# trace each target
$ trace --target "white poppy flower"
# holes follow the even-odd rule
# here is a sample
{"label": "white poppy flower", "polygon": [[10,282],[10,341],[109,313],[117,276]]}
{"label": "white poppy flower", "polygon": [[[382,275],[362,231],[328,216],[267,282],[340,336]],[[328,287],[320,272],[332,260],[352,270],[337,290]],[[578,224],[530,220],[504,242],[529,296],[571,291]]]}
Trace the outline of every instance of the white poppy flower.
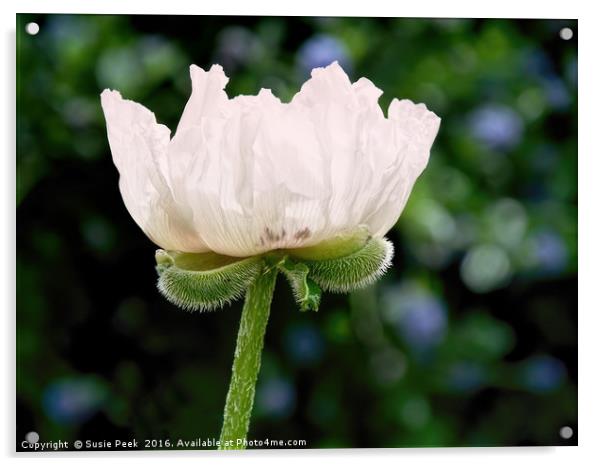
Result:
{"label": "white poppy flower", "polygon": [[327,67],[314,69],[311,77],[289,103],[283,103],[268,90],[263,88],[257,96],[238,96],[230,100],[224,90],[228,80],[221,66],[215,65],[208,71],[191,65],[192,93],[172,139],[166,126],[157,123],[153,113],[138,103],[123,99],[117,91],[105,90],[101,96],[113,159],[120,173],[120,188],[127,210],[151,240],[165,250],[188,252],[213,251],[224,255],[240,257],[253,256],[270,250],[298,248],[314,245],[342,233],[363,227],[374,237],[383,237],[398,219],[416,180],[427,164],[431,147],[439,127],[440,119],[423,105],[396,99],[391,102],[386,119],[377,103],[382,91],[364,77],[352,84],[337,62]]}

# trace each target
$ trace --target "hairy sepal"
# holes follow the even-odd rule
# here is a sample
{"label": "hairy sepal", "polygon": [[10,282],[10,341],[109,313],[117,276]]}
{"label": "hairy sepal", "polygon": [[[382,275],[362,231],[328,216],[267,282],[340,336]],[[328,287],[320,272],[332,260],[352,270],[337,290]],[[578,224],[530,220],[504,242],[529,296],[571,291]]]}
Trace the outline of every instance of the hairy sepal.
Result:
{"label": "hairy sepal", "polygon": [[337,293],[344,293],[370,285],[384,274],[391,264],[394,249],[392,243],[385,238],[369,238],[362,247],[351,253],[343,256],[316,260],[302,260],[308,268],[308,278],[316,282],[324,290]]}
{"label": "hairy sepal", "polygon": [[217,309],[243,296],[249,286],[261,272],[263,265],[262,257],[238,258],[221,255],[211,252],[197,254],[158,250],[156,254],[157,272],[159,276],[157,284],[159,291],[172,303],[186,310],[195,311],[201,311]]}

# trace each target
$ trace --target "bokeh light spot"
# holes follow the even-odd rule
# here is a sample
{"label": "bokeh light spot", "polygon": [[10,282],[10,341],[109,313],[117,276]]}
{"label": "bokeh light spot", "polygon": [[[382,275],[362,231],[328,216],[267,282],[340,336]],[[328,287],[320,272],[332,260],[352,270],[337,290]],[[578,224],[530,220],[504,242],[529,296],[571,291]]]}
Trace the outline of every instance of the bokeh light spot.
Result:
{"label": "bokeh light spot", "polygon": [[45,390],[43,396],[43,403],[44,409],[49,418],[59,424],[67,425],[74,424],[81,424],[93,416],[106,400],[107,392],[105,385],[99,380],[93,377],[75,377],[58,380],[50,384]]}
{"label": "bokeh light spot", "polygon": [[285,332],[285,344],[287,352],[292,360],[298,364],[303,365],[311,365],[317,363],[322,357],[324,350],[324,342],[322,336],[316,327],[310,324],[301,324],[292,326]]}
{"label": "bokeh light spot", "polygon": [[419,429],[424,427],[429,421],[431,414],[430,406],[427,400],[421,397],[415,397],[409,399],[402,405],[400,414],[402,422],[408,427],[412,429]]}
{"label": "bokeh light spot", "polygon": [[277,418],[285,418],[289,416],[295,408],[296,396],[295,390],[291,382],[283,378],[272,378],[259,385],[257,392],[257,397],[258,411],[266,416]]}
{"label": "bokeh light spot", "polygon": [[393,347],[388,347],[372,355],[370,362],[375,376],[380,383],[384,385],[389,385],[397,382],[402,378],[406,371],[406,361],[403,353]]}
{"label": "bokeh light spot", "polygon": [[303,76],[307,76],[315,68],[330,65],[333,61],[338,61],[339,65],[348,72],[350,72],[350,62],[349,53],[345,44],[335,37],[324,34],[318,34],[307,40],[300,48],[297,55],[297,64],[299,71]]}
{"label": "bokeh light spot", "polygon": [[444,338],[447,328],[447,313],[444,303],[435,296],[415,283],[409,283],[398,289],[391,290],[385,294],[385,317],[394,327],[402,338],[413,350],[421,352],[428,350],[438,345]]}
{"label": "bokeh light spot", "polygon": [[510,248],[513,248],[521,244],[527,229],[528,223],[528,217],[525,209],[521,203],[513,199],[505,198],[496,202],[488,213],[489,226],[492,235],[499,243]]}
{"label": "bokeh light spot", "polygon": [[486,104],[479,107],[469,116],[469,124],[472,135],[477,139],[493,149],[502,150],[508,150],[513,148],[521,142],[524,130],[524,123],[519,114],[511,107],[495,103],[496,104]]}
{"label": "bokeh light spot", "polygon": [[529,390],[535,392],[549,392],[558,388],[564,381],[566,377],[566,368],[563,362],[551,356],[545,355],[541,355],[530,358],[523,363],[521,374],[522,384]]}
{"label": "bokeh light spot", "polygon": [[473,291],[477,293],[485,293],[505,285],[511,276],[511,266],[509,258],[506,252],[501,247],[491,244],[483,244],[472,248],[462,262],[461,267],[461,277],[465,284]]}

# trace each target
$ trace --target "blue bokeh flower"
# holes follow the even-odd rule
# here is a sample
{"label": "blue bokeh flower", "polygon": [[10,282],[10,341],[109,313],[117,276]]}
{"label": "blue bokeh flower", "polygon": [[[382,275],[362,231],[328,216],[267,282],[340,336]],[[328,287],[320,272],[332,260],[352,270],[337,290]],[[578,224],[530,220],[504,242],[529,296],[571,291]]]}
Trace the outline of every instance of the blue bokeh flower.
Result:
{"label": "blue bokeh flower", "polygon": [[538,268],[545,272],[559,272],[565,269],[568,261],[568,253],[566,244],[563,238],[555,231],[548,230],[537,233],[534,237],[534,255]]}
{"label": "blue bokeh flower", "polygon": [[471,133],[475,138],[493,149],[500,150],[510,150],[520,143],[523,135],[524,125],[522,118],[515,110],[510,107],[499,104],[485,104],[474,111],[469,118],[469,125]]}
{"label": "blue bokeh flower", "polygon": [[293,361],[301,365],[311,365],[318,362],[322,357],[324,350],[324,342],[322,336],[313,324],[300,324],[289,327],[285,335],[285,347],[288,354]]}
{"label": "blue bokeh flower", "polygon": [[279,418],[284,418],[290,415],[294,409],[296,401],[296,395],[293,384],[285,378],[275,377],[270,379],[259,385],[257,392],[257,407],[259,412],[270,417]]}
{"label": "blue bokeh flower", "polygon": [[525,361],[520,372],[520,376],[521,384],[527,389],[534,392],[547,392],[555,390],[563,383],[566,378],[566,368],[563,362],[555,358],[548,355],[538,355]]}
{"label": "blue bokeh flower", "polygon": [[448,373],[447,382],[449,388],[462,392],[473,391],[481,387],[486,382],[486,374],[483,366],[475,362],[469,361],[462,361],[456,363],[451,366]]}
{"label": "blue bokeh flower", "polygon": [[44,391],[42,403],[47,416],[59,424],[79,424],[84,422],[93,416],[100,408],[106,399],[107,395],[107,390],[103,383],[95,378],[87,377],[72,378],[60,379],[50,384]]}
{"label": "blue bokeh flower", "polygon": [[415,284],[408,284],[397,290],[391,291],[386,294],[386,317],[393,325],[402,339],[413,349],[420,352],[431,349],[439,344],[445,336],[447,328],[447,313],[444,303],[431,293]]}
{"label": "blue bokeh flower", "polygon": [[340,40],[332,36],[324,34],[317,34],[308,39],[300,48],[297,54],[297,65],[300,73],[304,76],[309,75],[312,69],[319,67],[324,67],[330,64],[334,61],[338,61],[339,65],[349,73],[351,72],[351,62],[347,48]]}

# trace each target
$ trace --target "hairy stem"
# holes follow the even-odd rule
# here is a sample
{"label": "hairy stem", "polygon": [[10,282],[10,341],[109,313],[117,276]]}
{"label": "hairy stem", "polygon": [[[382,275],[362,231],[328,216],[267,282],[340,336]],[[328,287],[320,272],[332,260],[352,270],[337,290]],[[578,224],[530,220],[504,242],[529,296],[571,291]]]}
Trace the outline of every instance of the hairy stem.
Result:
{"label": "hairy stem", "polygon": [[231,380],[224,410],[224,417],[220,440],[219,449],[244,449],[249,427],[249,423],[254,401],[255,387],[260,367],[265,334],[277,273],[276,267],[266,267],[262,274],[252,283],[247,292],[241,318],[234,357]]}

